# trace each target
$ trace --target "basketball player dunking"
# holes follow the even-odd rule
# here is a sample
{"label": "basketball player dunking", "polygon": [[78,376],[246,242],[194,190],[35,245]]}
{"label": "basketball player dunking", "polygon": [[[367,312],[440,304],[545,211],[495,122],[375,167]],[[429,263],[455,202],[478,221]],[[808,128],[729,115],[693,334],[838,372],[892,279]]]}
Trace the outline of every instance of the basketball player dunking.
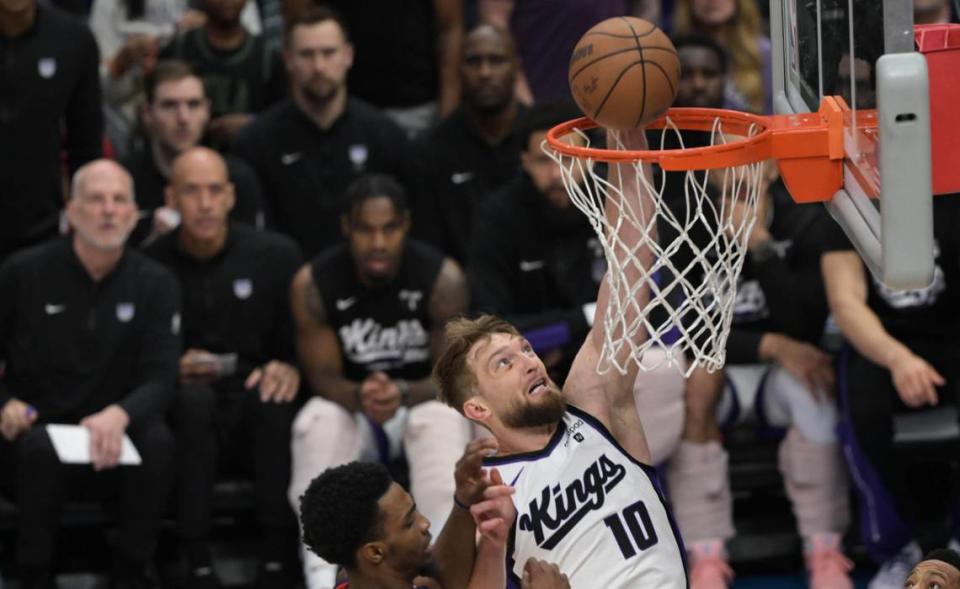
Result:
{"label": "basketball player dunking", "polygon": [[[603,321],[596,322],[576,357],[562,391],[549,377],[542,361],[514,327],[497,317],[484,316],[474,320],[463,319],[448,323],[446,347],[434,370],[445,401],[493,434],[498,444],[497,454],[483,461],[486,467],[496,467],[506,484],[512,487],[513,520],[504,550],[510,579],[503,579],[503,562],[488,586],[519,586],[525,563],[530,557],[557,564],[574,589],[603,587],[608,589],[647,587],[670,589],[688,587],[683,548],[654,472],[632,392],[637,365],[623,375],[613,370],[599,376],[596,369],[604,339]],[[625,190],[640,183],[624,177],[625,197],[641,210],[653,209],[649,195]],[[626,148],[646,149],[643,129],[620,133]],[[609,299],[605,281],[598,295],[596,317],[603,317]],[[622,243],[636,244],[635,228],[624,222],[619,230]],[[639,256],[648,268],[650,252],[641,252]],[[621,174],[632,175],[632,166],[622,166]],[[607,217],[616,214],[608,203]],[[633,284],[639,276],[625,276]],[[484,558],[475,556],[478,568]],[[645,288],[637,296],[647,297]]]}

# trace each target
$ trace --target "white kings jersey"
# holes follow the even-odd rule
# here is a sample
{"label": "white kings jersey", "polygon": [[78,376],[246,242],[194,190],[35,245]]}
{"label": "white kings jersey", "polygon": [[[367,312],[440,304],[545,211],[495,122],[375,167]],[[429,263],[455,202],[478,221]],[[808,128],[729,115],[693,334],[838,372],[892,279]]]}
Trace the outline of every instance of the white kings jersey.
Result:
{"label": "white kings jersey", "polygon": [[679,589],[688,587],[684,548],[657,482],[654,469],[633,459],[597,419],[569,405],[560,426],[546,447],[540,451],[485,459],[484,466],[498,468],[506,482],[515,488],[513,499],[517,512],[507,556],[508,587],[519,587],[525,562],[532,557],[556,564],[569,578],[571,589],[629,589],[646,588]]}

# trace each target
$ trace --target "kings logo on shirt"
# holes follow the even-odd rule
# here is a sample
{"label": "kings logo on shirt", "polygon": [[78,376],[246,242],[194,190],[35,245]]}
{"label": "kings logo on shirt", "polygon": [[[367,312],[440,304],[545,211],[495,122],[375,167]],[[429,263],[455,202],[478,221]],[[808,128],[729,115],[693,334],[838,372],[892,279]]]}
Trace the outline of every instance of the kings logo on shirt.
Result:
{"label": "kings logo on shirt", "polygon": [[343,354],[357,364],[374,365],[379,369],[398,367],[409,363],[422,362],[428,359],[430,354],[429,341],[429,334],[418,319],[404,319],[391,326],[384,326],[372,318],[356,318],[351,322],[340,327],[338,331],[343,348]]}
{"label": "kings logo on shirt", "polygon": [[529,504],[529,511],[519,516],[519,530],[533,533],[537,545],[545,550],[551,550],[572,531],[581,520],[591,512],[602,508],[608,495],[625,477],[626,469],[603,454],[585,469],[581,477],[572,481],[563,488],[558,484],[545,486],[541,491],[539,497],[535,497]]}

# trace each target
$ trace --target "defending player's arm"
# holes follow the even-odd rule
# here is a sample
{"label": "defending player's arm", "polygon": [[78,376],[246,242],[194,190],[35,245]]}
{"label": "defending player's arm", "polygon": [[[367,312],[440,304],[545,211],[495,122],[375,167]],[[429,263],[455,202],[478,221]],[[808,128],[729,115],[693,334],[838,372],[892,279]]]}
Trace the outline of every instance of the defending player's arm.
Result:
{"label": "defending player's arm", "polygon": [[[649,452],[636,408],[632,390],[637,370],[636,364],[629,359],[630,347],[623,345],[615,359],[618,364],[627,368],[624,375],[613,369],[601,376],[596,371],[605,337],[603,321],[597,319],[575,359],[563,391],[569,401],[593,415],[609,428],[620,444],[636,459],[643,462],[650,462]],[[646,247],[632,253],[627,250],[638,243],[641,237],[640,229],[631,223],[615,223],[619,212],[608,197],[605,212],[609,225],[618,228],[618,237],[615,255],[622,261],[633,255],[638,263],[624,264],[624,283],[636,284],[644,268],[650,268],[654,254]],[[654,209],[652,198],[643,187],[632,163],[616,166],[611,164],[608,176],[620,174],[618,182],[622,185],[625,201],[631,203],[635,211],[648,211],[650,215]],[[620,131],[620,138],[626,149],[646,149],[647,145],[643,130]],[[596,318],[604,317],[610,296],[607,280],[605,278],[598,292]],[[648,296],[648,288],[644,286],[637,291],[637,306],[627,312],[624,323],[629,324],[637,318],[638,310],[644,306]],[[642,340],[648,336],[642,328],[632,337]]]}
{"label": "defending player's arm", "polygon": [[853,249],[827,252],[821,257],[821,264],[829,307],[841,331],[861,355],[873,362],[888,369],[900,397],[907,405],[915,407],[928,403],[937,404],[936,386],[944,385],[944,379],[934,368],[887,332],[879,318],[868,306],[868,289],[865,269],[857,253]]}
{"label": "defending player's arm", "polygon": [[316,394],[338,404],[348,411],[355,412],[361,410],[360,395],[360,384],[343,377],[343,361],[337,336],[328,323],[326,312],[320,292],[314,281],[309,264],[302,267],[295,276],[291,288],[291,307],[296,330],[297,349],[303,371],[311,390]]}

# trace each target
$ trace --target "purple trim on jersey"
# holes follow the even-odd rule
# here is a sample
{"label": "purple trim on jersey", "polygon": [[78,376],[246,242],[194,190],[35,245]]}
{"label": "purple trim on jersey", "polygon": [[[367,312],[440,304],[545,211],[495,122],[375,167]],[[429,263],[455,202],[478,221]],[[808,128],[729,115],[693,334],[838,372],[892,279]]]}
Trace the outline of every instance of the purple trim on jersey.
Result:
{"label": "purple trim on jersey", "polygon": [[486,467],[493,467],[501,465],[524,461],[533,461],[548,457],[552,451],[560,441],[566,428],[562,426],[562,419],[557,425],[556,430],[550,440],[545,447],[540,450],[503,456],[496,456],[484,458],[482,464]]}
{"label": "purple trim on jersey", "polygon": [[390,458],[389,440],[385,431],[381,425],[375,422],[368,416],[364,415],[370,426],[377,446],[378,454],[382,463],[386,464]]}
{"label": "purple trim on jersey", "polygon": [[778,440],[784,437],[788,429],[771,423],[765,409],[766,405],[765,400],[768,394],[767,389],[767,382],[774,367],[771,364],[764,372],[758,384],[757,396],[755,396],[754,407],[758,423],[756,428],[757,436],[762,439],[767,440]]}
{"label": "purple trim on jersey", "polygon": [[571,339],[571,334],[569,325],[561,322],[548,325],[543,327],[527,330],[522,333],[537,354],[544,354],[550,351],[564,346],[570,343]]}
{"label": "purple trim on jersey", "polygon": [[567,410],[573,415],[585,421],[599,433],[625,457],[644,472],[648,477],[658,497],[670,523],[680,553],[684,571],[686,584],[689,589],[690,584],[689,575],[689,569],[685,547],[683,540],[673,516],[672,511],[668,503],[656,468],[638,460],[625,450],[606,427],[597,418],[586,412],[568,404]]}
{"label": "purple trim on jersey", "polygon": [[838,435],[854,489],[859,498],[860,526],[861,538],[869,554],[876,562],[881,563],[897,555],[912,538],[912,531],[898,512],[895,504],[880,475],[861,450],[852,427],[848,409],[849,390],[847,368],[851,350],[845,346],[841,351],[837,367],[837,386],[841,416],[837,428]]}

